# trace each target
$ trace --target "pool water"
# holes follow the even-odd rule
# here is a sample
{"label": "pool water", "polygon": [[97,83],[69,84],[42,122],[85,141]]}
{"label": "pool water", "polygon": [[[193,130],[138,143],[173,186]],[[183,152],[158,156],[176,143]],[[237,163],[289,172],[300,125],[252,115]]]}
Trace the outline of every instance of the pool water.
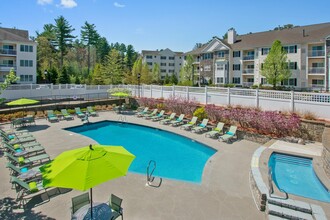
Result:
{"label": "pool water", "polygon": [[127,123],[122,123],[110,121],[99,122],[65,129],[92,138],[100,144],[105,145],[117,145],[125,147],[129,152],[133,153],[136,157],[129,169],[129,171],[146,175],[146,170],[150,160],[156,161],[156,168],[154,172],[154,176],[191,182],[201,184],[204,167],[209,158],[217,151],[185,137],[169,132],[144,126]]}
{"label": "pool water", "polygon": [[325,202],[330,202],[330,194],[318,178],[315,173],[312,166],[312,159],[308,158],[295,156],[284,154],[277,153],[273,153],[270,158],[268,166],[272,169],[272,177],[274,182],[279,189],[292,194],[313,199]]}

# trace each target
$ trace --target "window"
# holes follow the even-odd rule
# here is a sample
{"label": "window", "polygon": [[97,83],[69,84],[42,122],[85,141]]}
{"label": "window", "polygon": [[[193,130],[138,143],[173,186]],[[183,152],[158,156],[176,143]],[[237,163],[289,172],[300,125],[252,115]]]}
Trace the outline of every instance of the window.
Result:
{"label": "window", "polygon": [[169,63],[169,66],[175,66],[175,63]]}
{"label": "window", "polygon": [[270,48],[263,48],[262,47],[261,52],[262,55],[266,55],[270,52]]}
{"label": "window", "polygon": [[233,84],[240,84],[240,77],[233,77]]}
{"label": "window", "polygon": [[254,69],[254,64],[249,64],[248,66],[247,64],[247,69]]}
{"label": "window", "polygon": [[20,45],[20,51],[23,52],[33,52],[33,46],[31,45]]}
{"label": "window", "polygon": [[284,80],[281,82],[281,85],[288,86],[297,86],[297,79],[295,78],[290,78],[292,79]]}
{"label": "window", "polygon": [[217,70],[224,70],[224,65],[222,64],[217,64]]}
{"label": "window", "polygon": [[217,85],[218,84],[222,84],[223,82],[223,77],[217,77],[216,80]]}
{"label": "window", "polygon": [[174,70],[168,70],[169,73],[174,73]]}
{"label": "window", "polygon": [[174,60],[176,58],[172,56],[171,57],[170,55],[169,60]]}
{"label": "window", "polygon": [[324,85],[324,80],[322,79],[312,79],[312,85]]}
{"label": "window", "polygon": [[166,73],[166,69],[161,69],[161,73]]}
{"label": "window", "polygon": [[240,51],[233,51],[233,57],[240,57]]}
{"label": "window", "polygon": [[202,54],[202,59],[205,60],[213,59],[213,53],[205,53],[207,54]]}
{"label": "window", "polygon": [[295,45],[291,46],[283,46],[283,49],[288,53],[297,53],[297,46]]}
{"label": "window", "polygon": [[152,56],[151,55],[147,55],[146,58],[147,59],[152,59]]}
{"label": "window", "polygon": [[254,83],[254,78],[247,78],[247,82],[252,83]]}
{"label": "window", "polygon": [[228,51],[226,50],[224,51],[218,51],[217,53],[217,57],[222,57],[222,58],[226,56],[228,53]]}
{"label": "window", "polygon": [[166,56],[161,56],[160,59],[162,60],[166,60]]}
{"label": "window", "polygon": [[166,63],[161,63],[160,66],[166,66]]}
{"label": "window", "polygon": [[296,70],[297,68],[297,62],[289,62],[289,69],[292,70]]}
{"label": "window", "polygon": [[315,68],[320,67],[324,67],[324,63],[312,63],[312,67]]}
{"label": "window", "polygon": [[2,63],[0,63],[0,68],[1,66],[6,67],[14,67],[14,60],[2,60]]}
{"label": "window", "polygon": [[236,71],[240,71],[240,64],[233,64],[233,70]]}
{"label": "window", "polygon": [[29,82],[33,81],[33,76],[31,75],[20,75],[20,81],[23,82]]}
{"label": "window", "polygon": [[265,78],[261,78],[261,84],[268,84],[267,79]]}
{"label": "window", "polygon": [[33,65],[33,61],[31,60],[20,60],[20,66],[23,67],[32,67]]}
{"label": "window", "polygon": [[204,67],[204,71],[211,71],[211,65],[205,65]]}
{"label": "window", "polygon": [[151,66],[152,64],[152,62],[146,62],[148,63],[146,64]]}

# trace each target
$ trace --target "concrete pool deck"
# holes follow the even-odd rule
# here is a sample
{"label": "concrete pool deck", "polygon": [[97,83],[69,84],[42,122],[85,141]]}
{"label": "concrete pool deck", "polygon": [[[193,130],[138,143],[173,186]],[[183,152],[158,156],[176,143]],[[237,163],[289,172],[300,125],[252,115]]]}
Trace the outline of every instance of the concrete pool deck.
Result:
{"label": "concrete pool deck", "polygon": [[[208,138],[203,135],[193,133],[147,120],[125,115],[128,122],[150,126],[177,133],[213,147],[217,152],[210,158],[205,167],[201,185],[165,179],[159,188],[146,187],[146,175],[128,173],[127,176],[103,183],[93,189],[93,201],[98,202],[107,202],[111,193],[123,198],[124,219],[144,219],[148,220],[169,219],[266,219],[265,213],[257,210],[250,190],[249,175],[251,159],[254,152],[260,145],[256,143],[244,140],[239,140],[229,144]],[[48,202],[39,205],[42,197],[37,197],[28,203],[25,213],[23,209],[11,209],[9,205],[15,205],[16,191],[11,189],[9,170],[5,168],[6,159],[2,156],[0,160],[0,217],[10,219],[71,219],[71,198],[83,192],[75,190],[52,196]],[[80,119],[76,118],[72,121],[61,121],[57,123],[50,123],[44,119],[36,120],[37,126],[27,127],[42,145],[53,159],[63,151],[88,145],[96,142],[86,137],[62,129],[82,124]],[[90,117],[90,122],[109,120],[117,120],[121,116],[113,112],[100,112],[98,117]]]}

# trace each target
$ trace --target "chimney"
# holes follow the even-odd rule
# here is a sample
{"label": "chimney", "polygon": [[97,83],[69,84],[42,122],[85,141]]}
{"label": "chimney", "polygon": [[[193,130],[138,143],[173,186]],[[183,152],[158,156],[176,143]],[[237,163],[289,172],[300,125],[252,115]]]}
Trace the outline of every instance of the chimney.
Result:
{"label": "chimney", "polygon": [[236,41],[236,32],[234,28],[230,28],[227,33],[227,42],[230,44],[234,44]]}

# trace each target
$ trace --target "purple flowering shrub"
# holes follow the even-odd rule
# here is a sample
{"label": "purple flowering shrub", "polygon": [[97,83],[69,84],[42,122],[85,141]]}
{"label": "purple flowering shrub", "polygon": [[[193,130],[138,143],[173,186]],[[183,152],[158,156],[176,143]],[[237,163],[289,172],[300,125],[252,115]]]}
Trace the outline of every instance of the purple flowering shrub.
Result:
{"label": "purple flowering shrub", "polygon": [[245,130],[252,130],[260,134],[271,135],[278,137],[289,136],[295,136],[300,128],[300,120],[299,116],[295,114],[285,115],[280,113],[276,111],[262,111],[258,109],[252,108],[230,108],[220,107],[213,105],[206,105],[205,109],[210,119],[214,121],[221,121],[227,124],[232,124],[238,125]]}
{"label": "purple flowering shrub", "polygon": [[174,112],[177,114],[183,114],[192,116],[197,106],[197,103],[195,99],[190,99],[189,101],[186,97],[176,96],[170,96],[168,99],[164,100],[165,108],[169,111]]}
{"label": "purple flowering shrub", "polygon": [[160,102],[160,101],[153,98],[148,98],[142,97],[137,100],[137,101],[139,105],[139,106],[143,106],[151,108],[151,109],[156,108],[157,108],[157,106]]}

